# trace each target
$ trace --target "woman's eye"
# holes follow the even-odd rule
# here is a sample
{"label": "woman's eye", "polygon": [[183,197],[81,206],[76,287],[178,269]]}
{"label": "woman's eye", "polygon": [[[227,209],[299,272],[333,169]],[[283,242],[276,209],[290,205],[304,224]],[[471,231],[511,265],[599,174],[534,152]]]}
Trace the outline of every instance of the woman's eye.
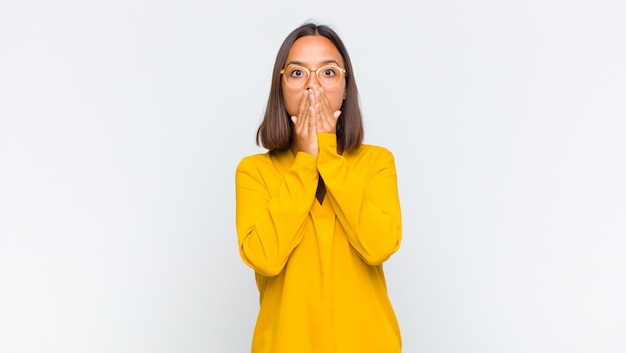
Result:
{"label": "woman's eye", "polygon": [[303,74],[302,70],[298,69],[294,69],[291,73],[291,76],[296,77],[301,77]]}
{"label": "woman's eye", "polygon": [[335,70],[331,68],[327,68],[323,70],[323,75],[327,77],[331,77],[336,75]]}

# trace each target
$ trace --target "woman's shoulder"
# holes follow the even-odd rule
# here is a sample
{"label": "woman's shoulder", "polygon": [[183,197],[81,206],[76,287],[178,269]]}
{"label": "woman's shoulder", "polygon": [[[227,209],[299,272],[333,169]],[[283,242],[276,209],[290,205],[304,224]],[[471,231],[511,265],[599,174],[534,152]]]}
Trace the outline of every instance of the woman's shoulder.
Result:
{"label": "woman's shoulder", "polygon": [[245,156],[241,159],[238,166],[237,170],[243,169],[247,169],[254,168],[257,166],[261,166],[272,162],[271,161],[270,152],[263,153],[258,153]]}
{"label": "woman's shoulder", "polygon": [[370,144],[362,144],[359,148],[352,153],[360,158],[377,158],[375,159],[384,158],[393,158],[393,153],[387,148],[383,146]]}
{"label": "woman's shoulder", "polygon": [[246,156],[241,159],[237,168],[237,170],[242,170],[240,171],[255,169],[264,169],[273,167],[277,161],[284,159],[286,157],[286,153],[283,151],[266,151],[268,152],[254,154]]}
{"label": "woman's shoulder", "polygon": [[383,146],[368,144],[362,144],[359,148],[348,153],[344,154],[348,163],[352,166],[353,170],[359,170],[373,172],[383,169],[395,164],[394,156],[390,150]]}

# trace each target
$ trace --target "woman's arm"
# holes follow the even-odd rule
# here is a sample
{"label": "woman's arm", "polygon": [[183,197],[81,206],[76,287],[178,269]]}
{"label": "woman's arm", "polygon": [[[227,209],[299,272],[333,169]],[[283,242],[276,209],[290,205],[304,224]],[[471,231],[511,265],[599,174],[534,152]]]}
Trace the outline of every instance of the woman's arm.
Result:
{"label": "woman's arm", "polygon": [[344,229],[351,244],[368,264],[373,265],[380,264],[390,257],[399,248],[401,240],[401,215],[397,184],[396,170],[393,155],[386,149],[371,150],[376,155],[364,156],[372,169],[357,173],[350,169],[345,158],[336,152],[336,134],[318,134],[318,141],[320,148],[318,160],[318,169],[326,185],[329,199],[337,215],[339,222]]}
{"label": "woman's arm", "polygon": [[[236,172],[236,221],[240,254],[243,261],[257,272],[265,276],[275,276],[281,272],[294,248],[299,244],[303,236],[301,229],[306,220],[314,199],[318,178],[318,174],[316,166],[316,158],[306,153],[298,153],[292,166],[285,176],[284,182],[279,185],[271,185],[273,183],[281,183],[270,178],[273,171],[267,170],[271,165],[263,165],[251,158],[246,158],[241,161]],[[273,195],[271,191],[278,186],[278,192]]]}

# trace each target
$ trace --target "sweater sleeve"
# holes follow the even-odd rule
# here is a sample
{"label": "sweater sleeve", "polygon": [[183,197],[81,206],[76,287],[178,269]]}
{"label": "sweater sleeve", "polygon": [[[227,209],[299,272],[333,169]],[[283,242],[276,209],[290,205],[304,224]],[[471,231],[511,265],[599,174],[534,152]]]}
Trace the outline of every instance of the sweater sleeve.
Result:
{"label": "sweater sleeve", "polygon": [[273,180],[271,176],[275,172],[271,164],[263,164],[252,158],[243,158],[236,171],[236,222],[240,255],[243,261],[258,273],[268,277],[280,274],[291,253],[304,237],[301,228],[306,220],[314,199],[318,178],[315,157],[305,153],[298,153],[292,166],[285,175],[284,182]]}
{"label": "sweater sleeve", "polygon": [[365,262],[371,265],[378,265],[382,263],[398,250],[401,242],[401,213],[398,192],[396,170],[393,156],[388,150],[381,148],[369,150],[368,155],[362,157],[369,164],[367,173],[362,172],[356,173],[351,170],[345,158],[336,152],[336,134],[319,134],[318,138],[320,151],[318,159],[318,170],[325,183],[330,201],[341,225],[344,229],[351,244],[358,252]]}

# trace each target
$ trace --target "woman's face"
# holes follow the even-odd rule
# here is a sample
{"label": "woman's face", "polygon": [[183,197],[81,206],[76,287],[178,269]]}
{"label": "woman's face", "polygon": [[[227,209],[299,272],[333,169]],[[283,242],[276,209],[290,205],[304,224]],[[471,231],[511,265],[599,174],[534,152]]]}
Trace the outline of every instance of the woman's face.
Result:
{"label": "woman's face", "polygon": [[[287,57],[284,67],[295,64],[313,70],[329,64],[333,64],[341,68],[345,68],[343,58],[337,49],[331,41],[325,37],[311,35],[302,37],[296,40],[292,46]],[[337,86],[330,88],[321,86],[314,71],[312,72],[306,85],[300,88],[293,88],[285,84],[284,78],[281,80],[282,86],[283,97],[287,111],[290,116],[297,116],[299,105],[303,96],[303,91],[312,88],[322,87],[329,100],[332,111],[339,110],[346,96],[345,81],[345,75]]]}

